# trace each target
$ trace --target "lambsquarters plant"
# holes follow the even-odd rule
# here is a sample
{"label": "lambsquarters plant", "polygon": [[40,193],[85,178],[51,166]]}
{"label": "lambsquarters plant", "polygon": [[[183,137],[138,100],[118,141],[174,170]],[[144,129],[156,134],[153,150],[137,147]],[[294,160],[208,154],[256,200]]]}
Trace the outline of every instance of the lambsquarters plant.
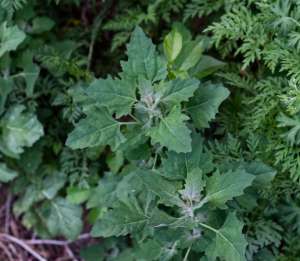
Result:
{"label": "lambsquarters plant", "polygon": [[213,260],[220,258],[229,261],[244,261],[247,242],[242,232],[244,225],[237,215],[234,202],[236,197],[241,197],[247,187],[251,186],[255,179],[259,177],[257,173],[253,173],[242,164],[238,167],[221,168],[213,163],[211,154],[204,147],[203,130],[215,116],[221,103],[230,93],[220,84],[209,82],[200,82],[196,77],[195,70],[202,58],[203,43],[198,39],[194,40],[181,28],[176,28],[166,36],[163,45],[165,56],[160,54],[150,39],[146,37],[141,28],[137,27],[134,31],[127,47],[128,60],[121,62],[122,71],[115,77],[109,76],[105,79],[96,79],[87,87],[79,87],[71,91],[74,102],[80,105],[85,115],[76,125],[74,129],[69,135],[65,144],[74,150],[108,145],[115,155],[114,164],[120,164],[120,173],[107,172],[88,200],[87,206],[93,213],[98,212],[91,234],[96,237],[119,237],[130,236],[132,247],[122,253],[122,260],[186,260],[201,257],[201,260]]}

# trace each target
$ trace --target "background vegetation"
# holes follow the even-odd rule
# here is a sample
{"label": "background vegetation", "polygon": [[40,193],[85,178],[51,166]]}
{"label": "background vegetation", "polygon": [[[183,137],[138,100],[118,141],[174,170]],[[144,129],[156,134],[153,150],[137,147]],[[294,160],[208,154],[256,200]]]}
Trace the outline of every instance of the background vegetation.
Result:
{"label": "background vegetation", "polygon": [[0,223],[0,259],[7,260],[186,260],[225,260],[230,261],[253,260],[299,260],[300,252],[300,148],[300,2],[296,0],[127,0],[121,1],[105,0],[0,0]]}

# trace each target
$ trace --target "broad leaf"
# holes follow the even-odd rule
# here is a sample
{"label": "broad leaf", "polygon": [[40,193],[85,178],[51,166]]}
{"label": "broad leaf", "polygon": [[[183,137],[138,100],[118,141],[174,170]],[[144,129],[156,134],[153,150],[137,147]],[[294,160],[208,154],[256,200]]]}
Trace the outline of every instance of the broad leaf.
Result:
{"label": "broad leaf", "polygon": [[141,208],[135,200],[131,202],[126,204],[122,202],[120,202],[111,210],[106,213],[94,226],[92,230],[92,235],[96,237],[101,237],[99,236],[105,237],[125,235],[133,231],[138,232],[136,231],[141,231],[146,228],[149,222],[150,218],[149,213],[146,213],[144,209]]}
{"label": "broad leaf", "polygon": [[8,168],[5,163],[0,163],[0,182],[4,182],[4,183],[8,182],[12,180],[16,177],[17,177],[18,173],[15,171]]}
{"label": "broad leaf", "polygon": [[214,167],[212,160],[212,155],[208,152],[204,152],[204,141],[200,134],[193,133],[192,138],[192,151],[189,153],[181,153],[167,152],[167,158],[162,160],[162,168],[160,171],[162,175],[170,179],[185,179],[187,173],[191,171],[195,168],[200,168],[204,175],[212,171]]}
{"label": "broad leaf", "polygon": [[203,43],[201,42],[194,41],[190,41],[185,43],[181,52],[176,59],[174,63],[175,63],[175,67],[180,71],[187,71],[191,68],[195,66],[201,57],[203,52]]}
{"label": "broad leaf", "polygon": [[190,70],[189,72],[191,76],[196,77],[199,79],[201,79],[209,75],[213,74],[213,73],[226,65],[225,63],[218,60],[210,56],[204,55],[203,55],[197,65]]}
{"label": "broad leaf", "polygon": [[131,198],[131,201],[126,203],[120,201],[99,220],[97,222],[92,229],[92,235],[96,237],[105,237],[126,235],[133,232],[136,233],[143,232],[151,230],[155,227],[159,227],[166,226],[175,220],[169,216],[164,212],[156,208],[157,207],[147,209],[147,205],[141,207],[135,198]]}
{"label": "broad leaf", "polygon": [[174,151],[178,153],[183,152],[191,152],[191,132],[184,122],[190,119],[186,115],[182,114],[179,107],[174,107],[170,113],[166,117],[162,117],[159,125],[150,129],[149,134],[151,137],[153,143],[159,143],[163,146],[168,148],[169,150]]}
{"label": "broad leaf", "polygon": [[219,84],[205,83],[207,84],[200,85],[194,96],[189,103],[187,109],[193,119],[194,123],[197,128],[204,128],[209,127],[209,122],[214,119],[220,105],[229,95],[229,92],[223,85]]}
{"label": "broad leaf", "polygon": [[163,95],[161,99],[162,102],[170,106],[178,105],[179,104],[184,101],[188,101],[190,97],[192,97],[195,91],[198,87],[199,85],[199,81],[195,79],[188,79],[184,80],[178,79],[176,79],[167,83],[166,82],[166,87],[164,88]]}
{"label": "broad leaf", "polygon": [[245,188],[251,185],[255,177],[243,170],[239,169],[235,171],[229,171],[221,175],[217,170],[212,176],[207,179],[206,194],[204,201],[209,203],[217,207],[224,208],[226,202],[234,197],[242,195]]}
{"label": "broad leaf", "polygon": [[45,203],[42,208],[42,215],[45,220],[47,227],[52,236],[63,235],[70,240],[74,240],[79,235],[81,231],[83,226],[82,221],[82,212],[81,207],[73,204],[62,198],[57,198],[53,200]]}
{"label": "broad leaf", "polygon": [[4,22],[0,27],[0,58],[7,52],[14,50],[19,46],[19,44],[23,42],[26,36],[24,32],[20,30],[17,26],[8,27],[6,22]]}
{"label": "broad leaf", "polygon": [[65,144],[73,149],[80,149],[89,147],[93,147],[101,145],[110,145],[114,149],[124,141],[124,137],[120,131],[121,124],[110,116],[106,110],[93,107],[87,113],[87,117],[79,121],[75,128],[69,135]]}
{"label": "broad leaf", "polygon": [[149,80],[153,82],[165,79],[167,75],[167,68],[166,63],[157,53],[151,39],[147,38],[143,31],[140,27],[136,27],[133,33],[130,41],[127,47],[128,62],[120,62],[123,70],[122,77],[128,78],[134,80],[142,79]]}
{"label": "broad leaf", "polygon": [[212,242],[209,246],[206,251],[207,256],[213,260],[214,260],[218,257],[223,258],[227,261],[246,261],[245,253],[247,242],[245,238],[242,233],[243,223],[239,221],[234,213],[229,213],[225,222],[220,229],[215,229],[205,224],[200,224],[205,228],[209,229],[215,233],[215,237]]}
{"label": "broad leaf", "polygon": [[25,108],[23,105],[18,105],[11,108],[6,114],[2,120],[2,126],[3,126],[1,139],[0,144],[0,149],[4,153],[14,157],[16,157],[24,151],[24,147],[30,147],[44,134],[43,127],[37,118],[35,114],[28,112],[24,112]]}
{"label": "broad leaf", "polygon": [[87,94],[88,94],[90,98],[94,99],[101,106],[106,106],[111,114],[116,113],[117,118],[124,115],[129,114],[132,109],[133,104],[136,102],[135,93],[135,86],[131,83],[125,80],[113,79],[110,77],[106,79],[99,79],[94,81],[87,90]]}
{"label": "broad leaf", "polygon": [[157,196],[159,197],[161,203],[168,206],[182,206],[183,204],[182,200],[178,197],[178,195],[177,190],[178,190],[177,186],[175,186],[174,182],[171,182],[162,177],[157,173],[152,171],[140,171],[137,173],[139,178],[141,178],[143,183],[144,183],[148,190],[149,190]]}
{"label": "broad leaf", "polygon": [[21,75],[20,76],[24,77],[26,84],[26,95],[30,97],[33,95],[34,91],[35,84],[38,78],[40,71],[40,67],[33,63],[33,56],[34,56],[33,52],[29,51],[27,51],[23,53],[18,64],[19,66],[23,68],[23,72],[19,74]]}

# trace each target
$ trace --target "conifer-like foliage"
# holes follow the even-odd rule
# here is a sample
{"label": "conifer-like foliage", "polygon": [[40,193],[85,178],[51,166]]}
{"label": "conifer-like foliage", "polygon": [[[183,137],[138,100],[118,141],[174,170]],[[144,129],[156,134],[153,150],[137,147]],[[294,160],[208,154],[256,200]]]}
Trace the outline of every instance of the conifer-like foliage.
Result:
{"label": "conifer-like foliage", "polygon": [[[225,0],[79,1],[0,0],[0,187],[4,212],[0,217],[0,259],[19,258],[11,245],[16,247],[22,257],[55,260],[67,254],[77,260],[93,261],[104,260],[152,261],[183,260],[222,260],[227,261],[298,260],[300,251],[298,241],[300,234],[300,68],[298,64],[300,45],[300,6],[297,0]],[[39,247],[40,242],[51,247]]]}

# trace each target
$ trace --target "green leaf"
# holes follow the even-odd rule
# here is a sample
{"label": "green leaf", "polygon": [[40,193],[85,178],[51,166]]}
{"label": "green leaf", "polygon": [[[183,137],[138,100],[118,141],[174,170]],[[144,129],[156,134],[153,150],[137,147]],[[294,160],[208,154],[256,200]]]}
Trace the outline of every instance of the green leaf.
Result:
{"label": "green leaf", "polygon": [[194,123],[197,128],[204,128],[209,127],[209,122],[214,119],[220,105],[229,95],[229,91],[221,84],[213,84],[209,82],[202,85],[196,91],[194,96],[188,104],[187,109],[193,119]]}
{"label": "green leaf", "polygon": [[218,60],[210,56],[204,55],[203,55],[201,59],[197,64],[197,65],[192,68],[191,68],[189,72],[191,76],[198,77],[196,78],[201,79],[209,75],[213,74],[213,73],[226,65],[225,63]]}
{"label": "green leaf", "polygon": [[143,230],[147,225],[150,218],[139,205],[135,204],[125,204],[121,202],[114,209],[109,211],[96,223],[92,229],[92,236],[97,237],[106,237],[115,236],[126,235],[131,232],[135,231],[135,232]]}
{"label": "green leaf", "polygon": [[106,110],[94,107],[87,111],[87,117],[79,121],[75,128],[69,135],[66,142],[66,145],[73,149],[80,149],[89,147],[93,147],[101,145],[110,145],[114,149],[124,141],[124,137],[120,131],[121,123],[115,120],[110,116]]}
{"label": "green leaf", "polygon": [[229,171],[221,176],[217,170],[212,176],[207,179],[206,192],[207,193],[204,201],[209,203],[217,207],[224,208],[226,202],[234,197],[242,195],[245,188],[251,185],[255,177],[243,170],[239,169],[235,171]]}
{"label": "green leaf", "polygon": [[1,122],[2,127],[2,134],[0,142],[0,149],[4,153],[10,156],[16,157],[24,151],[24,147],[30,147],[44,134],[43,127],[37,118],[35,114],[28,112],[24,112],[25,108],[23,105],[17,105],[9,110],[4,117]]}
{"label": "green leaf", "polygon": [[175,186],[174,182],[171,182],[166,179],[162,177],[157,173],[152,171],[144,171],[140,170],[138,173],[138,177],[140,178],[147,188],[149,190],[153,193],[160,198],[160,202],[168,206],[182,206],[183,204],[182,200],[178,197],[178,193],[177,192],[178,188]]}
{"label": "green leaf", "polygon": [[132,80],[136,80],[141,79],[149,80],[153,82],[166,79],[167,74],[167,70],[166,61],[159,56],[156,51],[151,39],[147,38],[143,31],[140,27],[136,27],[132,34],[131,39],[127,47],[128,62],[121,62],[122,70],[123,68],[122,78],[128,78]]}
{"label": "green leaf", "polygon": [[174,107],[171,111],[165,118],[161,118],[159,125],[150,129],[149,134],[152,140],[152,143],[159,143],[163,146],[168,148],[169,150],[174,151],[178,153],[183,152],[191,152],[191,132],[185,124],[184,122],[190,119],[185,115],[181,113],[180,107]]}
{"label": "green leaf", "polygon": [[48,199],[53,199],[57,194],[60,189],[63,188],[67,180],[65,174],[61,172],[59,172],[55,171],[57,172],[52,172],[51,175],[47,175],[43,181],[43,188],[41,192],[43,196],[47,198]]}
{"label": "green leaf", "polygon": [[204,142],[203,137],[199,134],[193,132],[192,139],[192,151],[189,153],[181,153],[167,152],[167,159],[162,159],[162,169],[160,170],[160,174],[170,179],[185,179],[187,173],[191,171],[195,168],[200,168],[203,174],[207,174],[213,170],[214,166],[211,153],[204,151]]}
{"label": "green leaf", "polygon": [[32,24],[31,33],[36,34],[38,34],[49,31],[54,27],[55,23],[53,20],[48,17],[44,16],[40,17],[37,17],[33,19]]}
{"label": "green leaf", "polygon": [[24,77],[26,84],[26,95],[30,97],[32,97],[34,90],[35,84],[38,78],[40,71],[40,67],[33,63],[34,53],[31,51],[25,50],[27,51],[23,52],[17,65],[23,68],[23,72],[19,74],[20,76]]}
{"label": "green leaf", "polygon": [[180,191],[181,196],[184,200],[188,200],[190,202],[199,202],[202,196],[201,195],[205,186],[205,180],[203,179],[203,175],[201,170],[202,169],[196,168],[187,173],[187,177],[185,181],[185,185],[184,189]]}
{"label": "green leaf", "polygon": [[67,200],[72,203],[75,204],[81,204],[86,201],[89,197],[91,192],[90,189],[81,188],[77,187],[69,187],[67,190]]}
{"label": "green leaf", "polygon": [[0,58],[7,52],[14,50],[16,50],[19,45],[23,42],[26,36],[24,32],[22,31],[16,26],[7,27],[7,22],[5,22],[0,25]]}
{"label": "green leaf", "polygon": [[245,238],[242,233],[243,223],[239,221],[234,213],[229,213],[225,222],[220,229],[215,229],[205,224],[199,224],[202,226],[214,232],[216,235],[212,242],[209,246],[206,251],[207,256],[212,260],[215,260],[217,257],[226,259],[224,261],[246,261],[245,253],[247,242]]}
{"label": "green leaf", "polygon": [[87,91],[88,96],[96,101],[100,106],[104,106],[108,109],[111,114],[116,113],[116,117],[118,118],[131,112],[133,104],[137,101],[135,97],[135,93],[136,87],[131,83],[125,80],[113,79],[110,76],[106,79],[98,79],[93,82],[89,87]]}
{"label": "green leaf", "polygon": [[180,33],[175,29],[174,28],[171,32],[166,35],[163,42],[164,52],[169,62],[173,62],[179,54],[181,50],[182,46],[182,37]]}
{"label": "green leaf", "polygon": [[14,179],[14,178],[18,176],[18,173],[15,171],[8,168],[5,163],[0,163],[0,182],[2,182],[6,183]]}
{"label": "green leaf", "polygon": [[175,68],[180,71],[188,71],[188,70],[196,65],[201,57],[203,52],[203,42],[191,41],[186,43],[185,44],[181,52],[178,56],[175,61]]}
{"label": "green leaf", "polygon": [[124,163],[124,156],[122,152],[123,151],[118,150],[114,153],[112,153],[108,155],[106,161],[108,166],[113,173],[117,173],[123,165]]}
{"label": "green leaf", "polygon": [[42,206],[41,213],[43,217],[48,229],[52,236],[63,235],[70,240],[74,240],[79,235],[81,231],[83,226],[82,221],[82,211],[81,207],[73,204],[62,198],[57,198],[53,200],[48,202],[47,202]]}
{"label": "green leaf", "polygon": [[163,90],[161,101],[166,104],[170,106],[178,105],[179,104],[184,101],[188,101],[190,97],[192,97],[195,91],[198,87],[199,85],[199,81],[195,79],[188,79],[184,80],[178,79],[174,79],[176,80],[170,81],[168,82]]}

